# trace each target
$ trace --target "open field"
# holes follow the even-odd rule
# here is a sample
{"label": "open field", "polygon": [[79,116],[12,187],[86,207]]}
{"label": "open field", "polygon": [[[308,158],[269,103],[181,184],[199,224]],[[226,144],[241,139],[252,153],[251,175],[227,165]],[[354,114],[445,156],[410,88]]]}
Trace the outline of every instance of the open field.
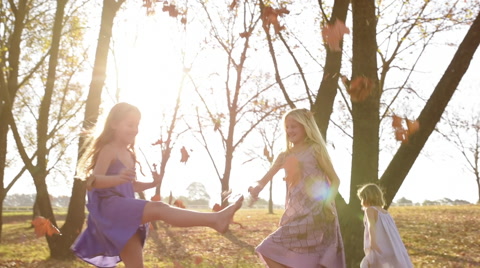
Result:
{"label": "open field", "polygon": [[[275,215],[266,214],[266,210],[252,209],[242,209],[237,214],[234,220],[243,224],[243,229],[236,224],[231,225],[231,231],[225,235],[221,235],[210,229],[200,227],[187,229],[170,227],[162,224],[157,230],[151,229],[144,252],[146,267],[197,267],[201,268],[212,267],[242,267],[247,268],[263,267],[253,251],[255,246],[266,236],[275,229],[282,212],[277,210]],[[415,267],[480,267],[480,206],[476,205],[464,206],[397,207],[389,209],[396,222]],[[94,267],[77,260],[64,262],[48,260],[48,248],[44,238],[36,238],[30,226],[29,216],[12,215],[4,217],[3,238],[0,248],[0,268],[13,267],[71,268],[80,267]],[[124,267],[121,263],[118,267]],[[360,241],[359,246],[363,246]]]}

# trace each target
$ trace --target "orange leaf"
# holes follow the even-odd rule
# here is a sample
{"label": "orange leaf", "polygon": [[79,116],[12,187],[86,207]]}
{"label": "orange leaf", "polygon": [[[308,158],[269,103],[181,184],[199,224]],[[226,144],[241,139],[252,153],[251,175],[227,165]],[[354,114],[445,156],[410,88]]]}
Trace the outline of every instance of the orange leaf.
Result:
{"label": "orange leaf", "polygon": [[408,134],[410,135],[416,132],[417,130],[418,132],[419,126],[419,122],[416,120],[407,120],[406,123],[407,121]]}
{"label": "orange leaf", "polygon": [[39,216],[32,220],[32,224],[34,227],[35,233],[37,237],[40,237],[46,235],[51,236],[55,234],[59,234],[61,235],[60,231],[47,219],[43,217]]}
{"label": "orange leaf", "polygon": [[290,11],[285,8],[275,9],[270,6],[266,6],[262,11],[262,13],[261,18],[263,22],[263,26],[265,30],[268,30],[271,24],[272,25],[273,23],[275,32],[277,35],[281,30],[285,29],[285,27],[280,25],[279,21],[278,20],[278,15],[283,16],[283,14],[289,14]]}
{"label": "orange leaf", "polygon": [[155,195],[151,197],[151,201],[161,201],[161,197],[160,194],[155,194]]}
{"label": "orange leaf", "polygon": [[177,200],[174,201],[173,205],[180,208],[186,208],[186,207],[183,202],[183,201],[177,199]]}
{"label": "orange leaf", "polygon": [[402,123],[402,118],[396,115],[393,115],[392,118],[392,126],[395,128],[403,128]]}
{"label": "orange leaf", "polygon": [[184,146],[182,146],[181,151],[181,158],[180,162],[185,163],[188,161],[189,156],[188,152]]}
{"label": "orange leaf", "polygon": [[324,42],[328,44],[329,49],[333,51],[341,51],[340,45],[340,41],[343,39],[343,35],[345,34],[349,34],[350,32],[349,28],[345,26],[344,22],[338,19],[336,19],[334,24],[328,24],[322,28],[322,35]]}
{"label": "orange leaf", "polygon": [[354,78],[351,82],[350,86],[347,90],[347,91],[350,95],[352,101],[355,102],[360,102],[365,100],[371,93],[373,91],[374,85],[373,81],[371,79],[361,76]]}
{"label": "orange leaf", "polygon": [[251,34],[250,33],[245,31],[245,32],[239,34],[240,37],[243,38],[249,37]]}

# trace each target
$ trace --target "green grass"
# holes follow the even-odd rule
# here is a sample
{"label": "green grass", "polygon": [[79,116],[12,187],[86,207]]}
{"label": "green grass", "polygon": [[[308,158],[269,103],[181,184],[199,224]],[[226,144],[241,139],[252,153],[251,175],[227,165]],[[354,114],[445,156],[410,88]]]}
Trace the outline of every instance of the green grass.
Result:
{"label": "green grass", "polygon": [[[265,210],[258,210],[242,209],[236,214],[235,221],[242,223],[244,229],[235,224],[231,224],[231,231],[225,235],[221,235],[210,229],[201,227],[189,228],[178,228],[160,224],[158,229],[150,230],[148,240],[144,250],[145,266],[150,268],[165,267],[196,267],[200,268],[215,267],[225,267],[254,268],[263,266],[254,252],[254,248],[270,233],[276,229],[282,211],[278,211],[273,215],[267,214]],[[466,206],[399,207],[393,207],[389,210],[395,220],[415,267],[480,267],[480,230],[479,226],[480,212],[480,206]],[[47,259],[49,255],[47,244],[44,238],[36,238],[33,231],[30,227],[30,220],[22,220],[3,224],[3,238],[0,247],[0,268],[13,267],[44,267],[55,268],[66,267],[70,268],[93,267],[78,260],[62,262]],[[125,266],[119,263],[118,268]],[[363,246],[360,241],[359,246]]]}

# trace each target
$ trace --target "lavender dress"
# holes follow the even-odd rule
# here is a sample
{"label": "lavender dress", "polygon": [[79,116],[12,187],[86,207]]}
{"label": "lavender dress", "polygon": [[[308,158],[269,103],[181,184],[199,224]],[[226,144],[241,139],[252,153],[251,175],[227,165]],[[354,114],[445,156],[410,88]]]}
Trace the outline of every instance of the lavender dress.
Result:
{"label": "lavender dress", "polygon": [[[72,247],[74,254],[84,261],[99,267],[115,267],[117,263],[121,261],[119,254],[129,239],[137,232],[140,236],[142,243],[146,242],[145,241],[148,229],[148,224],[141,223],[144,208],[147,202],[146,200],[135,199],[132,183],[128,182],[111,188],[99,189],[93,189],[87,193],[88,199],[87,207],[89,212],[87,223],[87,227],[80,235],[74,243]],[[117,159],[108,168],[106,175],[114,175],[119,173],[125,166]]]}
{"label": "lavender dress", "polygon": [[[299,176],[295,182],[287,181],[287,195],[284,213],[280,221],[279,228],[265,239],[261,243],[256,249],[261,258],[264,256],[289,267],[300,268],[311,268],[324,267],[341,268],[346,267],[342,238],[337,216],[332,214],[326,215],[323,209],[325,204],[323,200],[328,192],[328,182],[323,172],[319,167],[314,155],[313,148],[309,146],[307,150],[294,154],[287,155],[286,159],[294,157],[298,160],[299,170]],[[288,180],[290,170],[286,170]]]}

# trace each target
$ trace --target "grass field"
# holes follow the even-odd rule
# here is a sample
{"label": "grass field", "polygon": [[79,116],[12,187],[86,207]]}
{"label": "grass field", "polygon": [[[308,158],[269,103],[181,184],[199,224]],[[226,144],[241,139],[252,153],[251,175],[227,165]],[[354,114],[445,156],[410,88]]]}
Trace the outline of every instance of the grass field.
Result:
{"label": "grass field", "polygon": [[[163,224],[156,230],[151,229],[144,252],[146,267],[170,267],[174,268],[187,267],[246,267],[250,268],[263,267],[258,258],[254,253],[254,248],[261,240],[275,229],[282,212],[278,211],[272,215],[263,210],[242,209],[236,214],[235,221],[242,223],[244,228],[234,224],[230,226],[231,231],[225,235],[221,235],[210,229],[201,227],[191,228],[179,228],[169,227]],[[398,207],[393,207],[389,210],[395,220],[415,267],[480,267],[480,206],[465,206]],[[80,267],[94,267],[77,260],[73,261],[63,262],[48,260],[49,253],[45,238],[36,238],[33,231],[30,227],[30,220],[17,216],[4,216],[3,239],[0,245],[0,268],[13,267],[71,268]],[[121,263],[117,267],[125,267]],[[9,222],[13,219],[17,221]]]}

